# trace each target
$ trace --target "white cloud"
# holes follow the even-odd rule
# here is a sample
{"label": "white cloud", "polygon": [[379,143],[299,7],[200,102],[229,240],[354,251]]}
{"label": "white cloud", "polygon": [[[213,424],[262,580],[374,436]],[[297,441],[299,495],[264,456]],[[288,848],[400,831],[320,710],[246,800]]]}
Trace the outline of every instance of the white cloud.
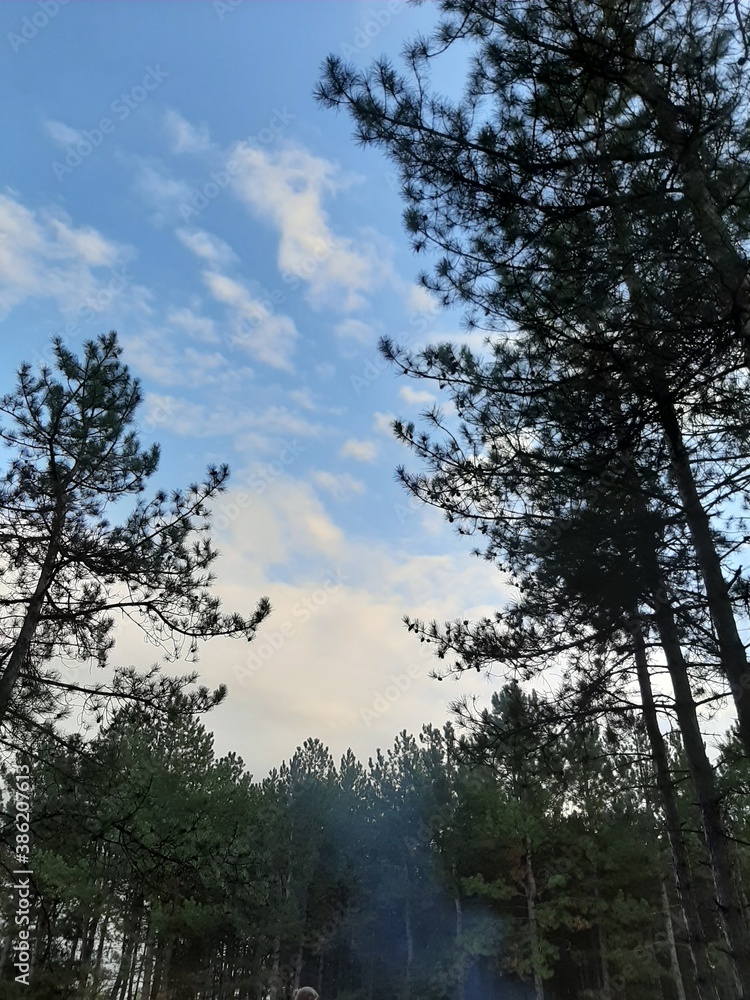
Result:
{"label": "white cloud", "polygon": [[287,315],[272,313],[260,300],[256,299],[244,284],[226,275],[210,270],[203,273],[204,280],[214,298],[228,308],[231,331],[228,337],[229,345],[243,348],[254,358],[272,367],[287,371],[293,370],[290,359],[299,335],[293,319]]}
{"label": "white cloud", "polygon": [[313,399],[309,389],[305,388],[303,389],[295,390],[289,393],[289,399],[293,402],[305,409],[311,412],[316,412],[319,408]]}
{"label": "white cloud", "polygon": [[165,127],[171,143],[171,150],[175,153],[202,153],[210,149],[212,144],[208,127],[204,125],[195,127],[174,110],[169,110],[165,116]]}
{"label": "white cloud", "polygon": [[373,425],[374,429],[392,439],[393,435],[392,425],[394,420],[396,419],[396,415],[390,412],[384,413],[376,411],[373,415]]}
{"label": "white cloud", "polygon": [[405,294],[405,302],[408,313],[413,314],[423,312],[425,313],[434,314],[440,311],[440,307],[437,299],[429,290],[420,285],[408,284],[404,290]]}
{"label": "white cloud", "polygon": [[225,266],[237,262],[239,258],[228,244],[216,236],[204,230],[196,229],[190,230],[183,228],[177,228],[176,235],[185,247],[200,258],[218,266]]}
{"label": "white cloud", "polygon": [[78,257],[87,264],[96,267],[114,267],[121,254],[121,248],[107,240],[93,228],[89,227],[75,229],[59,218],[53,218],[49,222],[57,237],[58,251],[63,256],[73,256]]}
{"label": "white cloud", "polygon": [[339,452],[340,457],[349,457],[362,462],[371,463],[375,461],[377,454],[377,447],[374,442],[367,440],[360,440],[349,438],[342,446]]}
{"label": "white cloud", "polygon": [[359,343],[371,345],[375,342],[376,332],[373,326],[358,319],[349,317],[343,320],[334,327],[334,332],[337,337],[346,340],[352,340]]}
{"label": "white cloud", "polygon": [[[212,405],[198,404],[193,399],[171,394],[148,393],[146,397],[147,420],[153,425],[167,428],[173,433],[202,439],[227,438],[238,453],[256,460],[263,454],[273,464],[282,452],[298,456],[306,453],[305,440],[321,438],[327,430],[324,426],[309,419],[286,406],[273,404],[251,409],[238,405],[237,398],[229,393],[241,393],[244,400],[249,380],[254,376],[250,370],[232,366],[212,378],[197,362],[189,376],[184,372],[175,381],[173,369],[180,364],[169,359],[166,363],[153,361],[153,348],[150,353],[151,362],[146,358],[147,348],[133,362],[133,368],[165,384],[194,386],[216,383],[220,390],[212,395]],[[128,342],[128,358],[140,348]]]}
{"label": "white cloud", "polygon": [[[166,214],[176,213],[182,203],[189,202],[192,192],[190,185],[184,180],[174,178],[166,170],[163,165],[136,157],[135,189],[150,204]],[[159,221],[164,221],[160,215]]]}
{"label": "white cloud", "polygon": [[194,437],[204,436],[207,416],[205,407],[192,401],[166,394],[147,392],[144,399],[144,414],[140,423],[141,433],[144,438],[150,433],[156,433],[160,430],[165,429],[174,434],[183,436]]}
{"label": "white cloud", "polygon": [[433,394],[424,390],[415,390],[408,386],[402,386],[399,390],[399,394],[402,400],[408,404],[413,405],[417,405],[434,404],[436,400]]}
{"label": "white cloud", "polygon": [[44,124],[46,130],[49,135],[56,144],[63,148],[69,145],[78,143],[82,137],[81,131],[73,128],[62,122],[53,120],[47,120]]}
{"label": "white cloud", "polygon": [[332,231],[323,203],[325,196],[334,195],[348,184],[336,165],[298,146],[286,146],[280,150],[267,150],[241,143],[235,147],[232,157],[240,166],[233,185],[239,197],[258,216],[270,222],[279,233],[278,266],[283,274],[296,277],[306,283],[311,304],[353,311],[365,305],[367,294],[375,290],[390,275],[390,264],[379,256],[372,241],[358,245],[350,238],[337,235]]}
{"label": "white cloud", "polygon": [[463,694],[488,696],[495,685],[474,674],[462,677],[460,684],[434,682],[427,674],[438,665],[428,645],[419,643],[400,622],[403,614],[441,621],[487,614],[505,598],[499,572],[465,553],[437,556],[398,552],[381,541],[375,546],[366,538],[343,534],[308,486],[293,479],[294,466],[259,488],[257,470],[240,477],[217,505],[218,591],[229,608],[250,609],[261,594],[269,595],[274,610],[251,645],[216,639],[205,650],[200,667],[202,684],[228,683],[231,695],[212,717],[221,753],[234,748],[259,778],[311,735],[329,744],[335,758],[349,747],[363,760],[391,742],[402,728],[417,733],[425,721],[440,723],[447,717],[447,702]]}
{"label": "white cloud", "polygon": [[216,343],[220,341],[215,329],[215,324],[213,320],[207,317],[196,315],[190,308],[172,309],[166,316],[166,323],[183,330],[194,340],[206,343]]}
{"label": "white cloud", "polygon": [[[109,282],[113,280],[111,271],[132,258],[132,249],[108,239],[91,227],[75,228],[60,210],[33,212],[8,195],[0,195],[0,318],[27,298],[45,298],[54,300],[63,313],[69,315],[100,299]],[[95,274],[99,268],[108,268],[109,274]]]}
{"label": "white cloud", "polygon": [[340,474],[334,474],[324,470],[320,470],[313,473],[312,477],[313,481],[318,487],[331,495],[338,500],[348,499],[351,495],[362,495],[365,491],[364,483],[346,473]]}
{"label": "white cloud", "polygon": [[189,343],[185,346],[172,343],[168,330],[160,328],[146,328],[136,335],[126,335],[123,339],[129,363],[139,375],[144,375],[163,386],[173,387],[180,386],[202,389],[211,387],[223,393],[236,389],[243,380],[246,384],[255,377],[252,369],[240,367],[232,363],[231,359],[220,351],[198,350]]}

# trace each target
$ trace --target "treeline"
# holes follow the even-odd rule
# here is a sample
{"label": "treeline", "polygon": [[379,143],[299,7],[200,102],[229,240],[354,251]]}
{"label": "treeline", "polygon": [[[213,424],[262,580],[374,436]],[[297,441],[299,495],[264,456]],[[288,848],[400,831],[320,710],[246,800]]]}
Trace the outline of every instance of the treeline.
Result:
{"label": "treeline", "polygon": [[[0,980],[4,997],[130,1000],[281,999],[301,984],[313,984],[323,996],[361,1000],[459,997],[694,999],[687,931],[681,921],[647,741],[633,718],[624,718],[616,735],[586,725],[571,733],[542,722],[541,703],[512,684],[493,698],[493,707],[458,730],[425,726],[418,738],[402,733],[391,748],[364,765],[349,751],[336,766],[327,748],[312,738],[265,780],[254,783],[237,756],[215,757],[212,735],[178,700],[170,717],[139,706],[122,709],[87,743],[78,736],[62,738],[52,730],[5,772],[3,862],[6,886]],[[682,831],[720,996],[731,992],[731,973],[718,926],[696,808],[680,777],[685,767],[676,742],[669,749]],[[14,868],[14,774],[21,772],[30,791],[31,940],[28,981],[16,982]],[[747,875],[746,760],[736,754],[736,739],[727,739],[719,764],[728,823],[737,837],[736,877]]]}

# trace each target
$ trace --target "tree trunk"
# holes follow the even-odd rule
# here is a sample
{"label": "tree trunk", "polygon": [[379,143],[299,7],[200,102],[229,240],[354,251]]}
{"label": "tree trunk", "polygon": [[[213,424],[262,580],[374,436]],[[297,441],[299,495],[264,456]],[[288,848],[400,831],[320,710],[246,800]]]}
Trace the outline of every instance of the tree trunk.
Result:
{"label": "tree trunk", "polygon": [[11,944],[11,940],[10,927],[7,934],[3,942],[2,949],[0,949],[0,983],[2,980],[5,967],[10,952]]}
{"label": "tree trunk", "polygon": [[153,983],[151,1000],[155,1000],[163,993],[166,997],[169,986],[169,978],[171,962],[175,939],[174,934],[170,934],[167,939],[165,944],[160,947],[157,953],[157,966]]}
{"label": "tree trunk", "polygon": [[150,920],[149,923],[144,951],[143,974],[143,978],[140,996],[140,1000],[150,1000],[152,980],[154,965],[154,938],[152,924]]}
{"label": "tree trunk", "polygon": [[594,875],[595,885],[595,891],[594,889],[597,917],[597,932],[599,947],[601,988],[600,992],[601,1000],[612,1000],[611,986],[609,972],[608,957],[602,919],[601,897],[599,892],[597,875]]}
{"label": "tree trunk", "polygon": [[665,925],[670,956],[670,962],[673,976],[678,996],[678,1000],[687,1000],[684,985],[680,968],[676,944],[670,903],[666,885],[663,879],[661,881],[661,896],[665,919]]}
{"label": "tree trunk", "polygon": [[127,995],[127,1000],[135,1000],[143,966],[143,957],[139,963],[138,959],[140,947],[139,937],[135,936],[133,942],[131,960],[127,978],[127,994],[125,994],[125,989],[123,986],[123,998]]}
{"label": "tree trunk", "polygon": [[122,948],[117,976],[110,995],[111,1000],[125,1000],[132,981],[133,964],[136,947],[138,930],[142,905],[142,901],[134,901],[127,912],[123,922],[123,935]]}
{"label": "tree trunk", "polygon": [[293,960],[293,967],[294,971],[293,980],[293,990],[295,991],[300,988],[304,948],[304,935],[299,944],[298,949]]}
{"label": "tree trunk", "polygon": [[278,1000],[280,989],[280,962],[281,942],[280,937],[277,937],[274,942],[271,980],[270,989],[270,1000]]}
{"label": "tree trunk", "polygon": [[55,572],[55,564],[60,550],[61,536],[64,519],[58,502],[58,508],[52,524],[49,543],[38,581],[27,608],[19,633],[0,679],[0,722],[2,722],[7,712],[17,680],[30,652],[33,640],[41,619],[41,615]]}
{"label": "tree trunk", "polygon": [[411,996],[414,950],[413,930],[412,923],[410,892],[409,872],[408,863],[405,867],[405,881],[406,895],[404,901],[404,924],[406,947],[405,983],[404,992],[405,1000],[410,1000]]}
{"label": "tree trunk", "polygon": [[750,676],[744,645],[740,636],[720,561],[711,532],[710,519],[703,506],[696,485],[673,400],[666,391],[661,391],[657,399],[661,421],[670,451],[671,464],[705,588],[708,606],[718,641],[720,662],[731,689],[737,713],[740,736],[750,756]]}
{"label": "tree trunk", "polygon": [[638,57],[633,44],[627,64],[627,81],[653,113],[658,135],[672,159],[683,186],[685,198],[692,211],[700,237],[715,273],[719,289],[725,296],[728,311],[737,310],[746,359],[750,342],[750,271],[746,259],[732,237],[712,194],[714,188],[706,174],[699,132],[695,130],[686,130],[680,110],[671,99],[650,63]]}
{"label": "tree trunk", "polygon": [[655,598],[657,625],[675,695],[675,710],[701,815],[704,834],[712,871],[717,909],[731,960],[737,996],[741,1000],[750,1000],[750,949],[741,901],[734,879],[730,847],[720,810],[720,801],[714,772],[706,753],[674,616],[662,584]]}
{"label": "tree trunk", "polygon": [[82,993],[85,994],[89,975],[91,962],[99,917],[98,915],[91,915],[84,921],[83,932],[83,937],[79,969],[79,986]]}
{"label": "tree trunk", "polygon": [[695,895],[685,842],[682,832],[666,746],[658,722],[641,623],[636,616],[628,622],[633,642],[634,657],[642,704],[642,710],[656,774],[656,781],[664,814],[666,830],[672,857],[672,866],[678,897],[686,928],[696,987],[700,1000],[719,1000],[708,957],[706,937],[701,921]]}
{"label": "tree trunk", "polygon": [[537,888],[533,868],[530,839],[527,834],[525,838],[525,875],[524,884],[527,907],[533,976],[535,995],[535,1000],[544,1000],[544,987],[541,972],[541,957],[539,943],[538,925],[536,913]]}
{"label": "tree trunk", "polygon": [[106,942],[107,933],[109,921],[109,916],[105,915],[101,926],[98,947],[93,971],[92,988],[92,995],[97,998],[101,976],[101,971],[104,949]]}

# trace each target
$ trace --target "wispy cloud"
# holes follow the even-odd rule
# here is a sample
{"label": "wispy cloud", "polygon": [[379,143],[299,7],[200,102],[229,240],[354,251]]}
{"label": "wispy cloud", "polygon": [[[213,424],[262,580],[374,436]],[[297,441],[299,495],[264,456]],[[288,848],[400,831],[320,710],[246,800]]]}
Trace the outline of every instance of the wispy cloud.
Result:
{"label": "wispy cloud", "polygon": [[376,411],[373,415],[373,425],[374,429],[390,438],[393,438],[393,431],[392,426],[393,422],[396,418],[396,415],[390,412],[384,413]]}
{"label": "wispy cloud", "polygon": [[433,404],[436,400],[434,395],[428,391],[424,390],[415,390],[408,386],[402,386],[399,390],[399,395],[404,402],[411,405],[420,405]]}
{"label": "wispy cloud", "polygon": [[48,120],[43,123],[48,134],[56,144],[62,148],[76,143],[81,139],[82,135],[81,131],[70,126],[62,122],[54,120]]}
{"label": "wispy cloud", "polygon": [[287,145],[280,149],[264,149],[242,143],[235,148],[232,155],[240,167],[233,183],[236,193],[255,215],[269,222],[279,233],[278,266],[283,274],[297,278],[307,285],[310,302],[315,306],[327,306],[351,312],[364,306],[369,295],[386,280],[390,272],[390,263],[382,259],[372,244],[356,244],[352,238],[336,234],[331,227],[323,201],[349,185],[334,163],[314,155],[299,145]]}
{"label": "wispy cloud", "polygon": [[274,313],[268,310],[261,300],[255,297],[243,282],[214,270],[204,271],[204,280],[214,299],[227,307],[230,330],[227,340],[230,346],[243,348],[251,357],[280,370],[292,371],[291,357],[299,334],[293,319],[287,315]]}
{"label": "wispy cloud", "polygon": [[345,500],[354,495],[362,495],[365,491],[364,483],[346,473],[336,474],[323,470],[319,470],[313,473],[312,478],[315,485],[338,500]]}
{"label": "wispy cloud", "polygon": [[233,266],[239,264],[239,258],[226,242],[205,230],[178,228],[175,233],[186,248],[209,265],[202,275],[205,284],[214,300],[226,308],[228,330],[223,339],[229,347],[242,349],[256,360],[280,370],[293,371],[291,360],[299,334],[292,318],[287,315],[271,311],[265,303],[252,292],[251,288],[245,281],[225,272]]}
{"label": "wispy cloud", "polygon": [[170,142],[171,151],[178,154],[187,153],[199,153],[208,151],[212,146],[209,129],[206,125],[195,126],[174,110],[169,110],[165,115],[164,123],[166,132]]}
{"label": "wispy cloud", "polygon": [[347,341],[352,341],[362,344],[373,345],[376,340],[376,331],[373,325],[353,317],[348,317],[334,326],[334,334],[341,339]]}
{"label": "wispy cloud", "polygon": [[369,440],[359,440],[350,438],[341,447],[339,454],[342,458],[352,458],[358,461],[369,463],[374,462],[377,456],[377,447],[375,443]]}
{"label": "wispy cloud", "polygon": [[192,188],[185,180],[175,177],[160,161],[138,157],[130,157],[135,166],[134,187],[137,194],[141,196],[145,202],[156,209],[158,213],[157,219],[161,224],[169,219],[179,219],[179,206],[190,198]]}
{"label": "wispy cloud", "polygon": [[238,262],[239,258],[229,245],[218,237],[204,230],[179,228],[176,232],[177,237],[189,250],[202,259],[218,266],[226,266]]}
{"label": "wispy cloud", "polygon": [[190,308],[184,307],[179,309],[173,309],[167,313],[165,322],[169,325],[185,332],[193,339],[200,342],[214,344],[221,341],[216,331],[214,320],[208,317],[198,315]]}
{"label": "wispy cloud", "polygon": [[45,298],[54,300],[63,313],[74,314],[89,300],[94,300],[105,283],[105,276],[97,274],[98,269],[111,269],[132,259],[134,254],[131,248],[108,239],[92,227],[75,227],[60,210],[32,211],[10,196],[0,194],[0,316],[6,315],[13,307],[29,298]]}

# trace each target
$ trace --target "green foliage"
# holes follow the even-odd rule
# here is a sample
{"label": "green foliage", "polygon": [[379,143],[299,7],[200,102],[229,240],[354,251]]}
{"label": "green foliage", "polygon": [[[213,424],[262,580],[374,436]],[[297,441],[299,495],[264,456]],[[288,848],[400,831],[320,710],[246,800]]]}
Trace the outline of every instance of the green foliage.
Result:
{"label": "green foliage", "polygon": [[[195,659],[198,640],[225,634],[250,640],[271,608],[264,598],[250,617],[223,613],[219,598],[211,593],[211,566],[217,554],[209,538],[209,502],[226,487],[228,467],[209,467],[205,481],[170,493],[160,490],[148,501],[142,495],[159,462],[158,446],[142,449],[133,426],[141,399],[140,386],[123,363],[115,332],[86,343],[81,360],[56,339],[54,369],[21,367],[15,390],[0,399],[0,412],[7,417],[0,438],[9,453],[9,466],[0,483],[0,578],[3,584],[4,639],[0,645],[0,720],[14,697],[17,723],[28,711],[49,714],[70,689],[48,665],[57,655],[106,664],[113,644],[116,616],[124,616],[140,626],[148,639],[173,658],[185,651]],[[127,674],[119,674],[120,694],[127,686]],[[129,512],[123,505],[132,497],[136,498]]]}

